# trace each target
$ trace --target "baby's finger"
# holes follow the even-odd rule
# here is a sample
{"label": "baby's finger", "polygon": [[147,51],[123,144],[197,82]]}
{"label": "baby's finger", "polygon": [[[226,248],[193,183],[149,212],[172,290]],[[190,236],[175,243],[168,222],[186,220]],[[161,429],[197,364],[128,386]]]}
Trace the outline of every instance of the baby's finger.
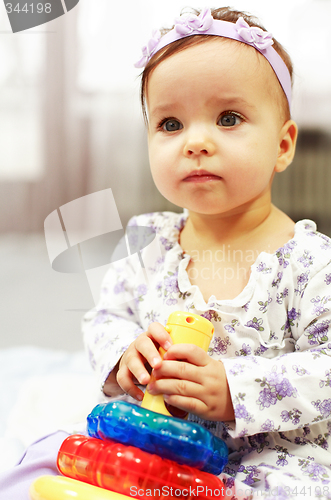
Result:
{"label": "baby's finger", "polygon": [[205,413],[208,408],[206,404],[202,401],[193,397],[188,397],[180,395],[164,395],[164,399],[167,404],[183,410],[188,413],[192,413],[203,418]]}
{"label": "baby's finger", "polygon": [[164,360],[182,360],[197,366],[205,366],[209,363],[210,358],[206,352],[201,348],[193,344],[173,344],[164,355]]}
{"label": "baby's finger", "polygon": [[[152,368],[161,366],[162,359],[153,341],[146,335],[142,335],[136,339],[135,346],[137,351],[147,362]],[[140,379],[137,379],[142,383]]]}
{"label": "baby's finger", "polygon": [[178,379],[185,380],[201,384],[202,382],[203,373],[201,372],[201,368],[191,363],[184,361],[168,360],[164,360],[160,368],[152,370],[152,376],[157,380],[162,379]]}
{"label": "baby's finger", "polygon": [[195,398],[203,400],[205,391],[204,387],[200,384],[191,381],[179,379],[159,379],[157,380],[153,380],[148,384],[147,389],[151,395],[155,395],[159,394],[168,395],[179,395],[187,397]]}
{"label": "baby's finger", "polygon": [[171,345],[171,338],[167,332],[164,329],[161,324],[153,323],[154,327],[148,329],[145,335],[140,335],[136,340],[135,345],[137,350],[146,360],[152,368],[156,368],[161,366],[162,360],[161,356],[157,349],[158,345],[163,345],[167,350]]}
{"label": "baby's finger", "polygon": [[143,397],[143,393],[134,383],[132,379],[132,375],[130,371],[125,364],[119,368],[116,379],[119,385],[125,393],[138,400],[141,401]]}
{"label": "baby's finger", "polygon": [[150,324],[147,330],[146,335],[151,338],[154,342],[157,342],[166,352],[172,344],[173,343],[170,335],[166,330],[164,326],[157,322],[155,322]]}
{"label": "baby's finger", "polygon": [[132,376],[137,380],[139,384],[144,385],[148,383],[150,379],[150,375],[147,370],[145,366],[145,361],[141,354],[135,349],[134,350],[128,351],[123,359],[123,363],[120,363],[120,369],[125,366],[130,374],[131,372],[130,378],[132,381]]}

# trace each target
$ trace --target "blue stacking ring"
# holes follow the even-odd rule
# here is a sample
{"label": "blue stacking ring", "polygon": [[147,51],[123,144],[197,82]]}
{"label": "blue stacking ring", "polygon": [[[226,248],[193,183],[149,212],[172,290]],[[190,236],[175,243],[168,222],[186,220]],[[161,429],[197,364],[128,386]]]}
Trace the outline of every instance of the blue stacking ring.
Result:
{"label": "blue stacking ring", "polygon": [[174,417],[169,417],[123,401],[117,401],[97,405],[87,418],[87,428],[89,436],[104,439],[112,439],[122,443],[137,447],[143,450],[177,462],[181,464],[185,464],[215,475],[219,475],[228,461],[228,451],[225,443],[199,424]]}

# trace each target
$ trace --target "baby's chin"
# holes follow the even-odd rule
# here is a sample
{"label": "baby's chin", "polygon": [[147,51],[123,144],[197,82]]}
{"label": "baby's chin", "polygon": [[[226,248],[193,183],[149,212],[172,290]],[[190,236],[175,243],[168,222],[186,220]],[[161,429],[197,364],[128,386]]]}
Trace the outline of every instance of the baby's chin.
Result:
{"label": "baby's chin", "polygon": [[202,216],[216,216],[230,212],[235,208],[232,203],[220,203],[221,194],[208,190],[204,187],[198,188],[194,194],[185,192],[174,193],[166,192],[157,186],[160,193],[166,200],[180,209],[187,209],[189,212],[199,214]]}
{"label": "baby's chin", "polygon": [[216,216],[214,217],[220,216],[223,214],[225,215],[228,211],[222,207],[216,206],[204,206],[203,204],[196,206],[197,205],[192,206],[188,204],[184,206],[181,205],[181,208],[183,208],[187,209],[190,214],[194,214],[202,216],[211,216],[209,217]]}

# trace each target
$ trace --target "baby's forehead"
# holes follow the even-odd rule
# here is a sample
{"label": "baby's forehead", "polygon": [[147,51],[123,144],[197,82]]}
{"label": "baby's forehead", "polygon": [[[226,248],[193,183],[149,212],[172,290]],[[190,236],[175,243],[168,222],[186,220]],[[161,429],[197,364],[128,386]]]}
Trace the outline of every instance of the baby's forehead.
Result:
{"label": "baby's forehead", "polygon": [[198,38],[197,43],[183,48],[179,47],[172,55],[159,63],[153,72],[159,68],[165,73],[169,72],[181,76],[185,82],[186,71],[195,66],[203,67],[204,72],[201,76],[209,77],[214,71],[216,74],[220,67],[222,71],[226,71],[230,75],[239,69],[248,75],[256,75],[260,78],[264,78],[278,81],[273,69],[263,55],[259,53],[256,49],[244,43],[222,37],[212,36]]}
{"label": "baby's forehead", "polygon": [[147,89],[147,99],[150,91],[171,92],[185,93],[186,89],[191,89],[193,93],[196,87],[201,92],[208,91],[213,88],[227,90],[232,87],[236,90],[236,95],[240,95],[240,89],[244,95],[248,91],[250,86],[264,88],[269,87],[273,92],[282,91],[277,78],[269,63],[256,49],[243,43],[224,38],[211,36],[207,38],[200,38],[199,43],[184,48],[175,52],[169,57],[158,64],[151,74]]}

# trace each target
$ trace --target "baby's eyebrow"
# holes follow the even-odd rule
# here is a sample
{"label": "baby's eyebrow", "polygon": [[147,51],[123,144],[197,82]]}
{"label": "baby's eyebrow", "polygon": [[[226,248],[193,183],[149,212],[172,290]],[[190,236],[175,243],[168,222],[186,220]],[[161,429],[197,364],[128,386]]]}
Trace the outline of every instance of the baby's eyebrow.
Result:
{"label": "baby's eyebrow", "polygon": [[[217,97],[212,97],[206,101],[206,105],[214,107],[219,106],[228,110],[237,106],[242,106],[246,108],[252,109],[256,109],[256,106],[245,99],[239,96],[215,96]],[[167,103],[165,104],[158,104],[150,111],[149,115],[152,117],[167,114],[173,112],[174,106],[178,112],[180,108],[180,103]]]}
{"label": "baby's eyebrow", "polygon": [[[150,115],[151,116],[167,114],[174,106],[173,104],[166,104],[164,105],[159,105],[155,106],[152,110],[153,111],[149,113]],[[177,110],[178,109],[178,105],[176,105]]]}
{"label": "baby's eyebrow", "polygon": [[[252,104],[245,99],[241,97],[237,96],[221,96],[216,99],[216,104],[221,105],[219,106],[230,108],[238,106],[243,106],[247,108],[254,109],[255,109],[255,105]],[[207,100],[207,104],[215,104],[215,99],[213,98],[208,101]]]}

